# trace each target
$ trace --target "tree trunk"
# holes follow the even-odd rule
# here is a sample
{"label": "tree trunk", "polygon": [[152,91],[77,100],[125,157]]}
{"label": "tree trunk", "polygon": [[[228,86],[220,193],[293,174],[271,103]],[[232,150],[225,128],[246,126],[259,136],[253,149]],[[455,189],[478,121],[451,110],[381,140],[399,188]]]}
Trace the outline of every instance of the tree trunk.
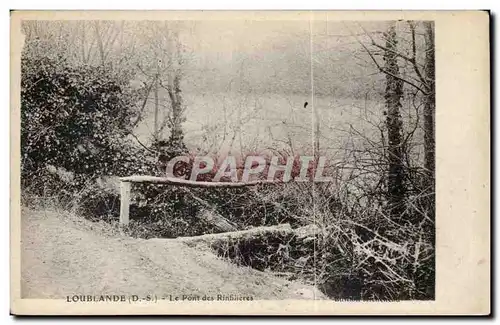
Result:
{"label": "tree trunk", "polygon": [[401,107],[401,99],[403,95],[403,82],[400,78],[400,74],[397,59],[397,40],[395,24],[391,24],[386,34],[386,49],[384,53],[386,76],[386,89],[385,93],[386,107],[386,122],[388,137],[388,155],[389,165],[387,189],[388,191],[388,205],[392,219],[400,219],[404,211],[404,203],[405,191],[402,143],[402,120],[400,111]]}
{"label": "tree trunk", "polygon": [[235,225],[222,216],[214,210],[203,209],[197,213],[195,217],[202,220],[207,223],[213,226],[217,229],[224,232],[232,232],[238,230]]}
{"label": "tree trunk", "polygon": [[100,26],[99,21],[95,21],[94,27],[95,29],[95,34],[99,51],[101,62],[102,65],[104,65],[105,61],[105,57],[104,46],[103,41],[101,35],[101,30]]}
{"label": "tree trunk", "polygon": [[159,112],[159,68],[157,68],[157,72],[155,76],[155,80],[154,82],[155,86],[154,95],[154,124],[153,143],[157,144],[159,140],[159,122],[158,118]]}
{"label": "tree trunk", "polygon": [[429,192],[434,192],[435,168],[435,116],[435,68],[434,57],[435,53],[434,32],[433,22],[424,22],[425,32],[426,55],[425,56],[425,69],[424,71],[427,84],[427,93],[424,106],[424,145],[425,159],[424,166],[426,170],[426,175],[425,186]]}
{"label": "tree trunk", "polygon": [[[171,67],[173,62],[175,64],[173,72],[174,76],[169,75],[169,84],[168,91],[171,102],[172,109],[171,128],[171,134],[168,143],[168,150],[171,157],[177,156],[186,153],[187,149],[184,143],[184,136],[182,128],[182,124],[184,121],[184,111],[181,86],[182,69],[182,55],[178,38],[178,36],[175,32],[171,37],[174,38],[174,42],[170,42],[171,54],[169,58],[169,64]],[[174,51],[173,43],[176,42]],[[176,56],[175,61],[172,55]]]}

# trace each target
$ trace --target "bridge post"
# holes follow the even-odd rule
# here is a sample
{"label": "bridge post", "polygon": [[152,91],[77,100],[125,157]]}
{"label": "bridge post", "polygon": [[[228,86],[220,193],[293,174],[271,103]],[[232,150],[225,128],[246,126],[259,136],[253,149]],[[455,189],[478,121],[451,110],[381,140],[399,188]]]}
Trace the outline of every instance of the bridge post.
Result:
{"label": "bridge post", "polygon": [[120,184],[120,217],[119,221],[120,225],[127,226],[129,223],[129,208],[130,200],[131,186],[131,182],[121,181]]}

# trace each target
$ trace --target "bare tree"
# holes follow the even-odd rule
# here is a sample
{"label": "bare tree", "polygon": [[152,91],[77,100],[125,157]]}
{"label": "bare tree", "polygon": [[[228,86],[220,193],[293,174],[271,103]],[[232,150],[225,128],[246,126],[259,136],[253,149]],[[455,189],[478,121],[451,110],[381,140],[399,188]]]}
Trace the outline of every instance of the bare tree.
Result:
{"label": "bare tree", "polygon": [[108,21],[103,21],[95,20],[93,25],[95,34],[95,39],[97,43],[98,51],[101,64],[105,64],[109,58],[109,54],[111,53],[119,35],[123,33],[123,22],[118,26],[116,22]]}
{"label": "bare tree", "polygon": [[[387,82],[391,79],[395,85],[396,79],[402,85],[407,85],[409,89],[414,89],[413,97],[420,96],[424,104],[423,113],[416,109],[417,115],[422,113],[424,139],[423,143],[424,151],[423,176],[420,191],[427,193],[434,193],[435,145],[434,127],[435,119],[435,89],[434,82],[435,76],[434,57],[435,51],[433,22],[427,22],[419,23],[412,21],[392,23],[395,33],[398,26],[401,31],[399,35],[393,34],[391,26],[385,36],[385,44],[383,44],[361,26],[362,34],[350,32],[357,40],[379,71],[385,75]],[[406,150],[405,146],[415,130],[412,130],[401,143],[397,136],[391,140],[391,128],[400,127],[393,124],[394,120],[393,112],[388,104],[387,120],[389,147],[393,146],[395,141],[400,144],[401,150]],[[389,192],[399,195],[399,182],[391,178],[397,166],[391,166],[389,170]],[[390,160],[399,157],[399,153],[390,148]],[[377,58],[381,51],[384,57],[385,65],[380,64]],[[391,68],[388,58],[397,66],[399,61],[399,68],[395,71],[395,66]],[[364,36],[370,41],[366,44],[359,37]],[[386,89],[386,96],[391,94]],[[399,41],[402,46],[396,46]],[[423,47],[424,51],[417,51]],[[432,194],[429,199],[434,200]],[[396,187],[391,189],[391,185]]]}
{"label": "bare tree", "polygon": [[397,58],[397,37],[395,24],[391,24],[388,29],[386,35],[386,46],[384,52],[384,56],[386,76],[386,91],[385,95],[386,105],[386,122],[388,138],[388,158],[389,162],[388,183],[387,185],[389,206],[392,219],[400,218],[404,210],[404,199],[406,190],[404,181],[405,177],[404,174],[402,142],[402,132],[403,124],[400,111],[401,107],[401,100],[403,96],[403,82],[401,78]]}
{"label": "bare tree", "polygon": [[424,112],[424,123],[425,137],[424,142],[425,150],[425,167],[427,175],[427,186],[431,187],[431,191],[434,192],[435,168],[435,132],[434,128],[435,118],[435,63],[434,58],[435,54],[434,31],[433,22],[428,21],[424,22],[425,32],[425,41],[426,45],[425,58],[425,77],[427,92],[425,99]]}
{"label": "bare tree", "polygon": [[186,147],[184,143],[184,133],[182,128],[182,124],[185,120],[184,114],[185,108],[183,102],[181,86],[181,82],[183,74],[182,67],[183,69],[184,60],[182,52],[182,45],[180,41],[178,31],[174,30],[170,33],[171,36],[168,41],[172,54],[168,58],[168,64],[171,68],[171,73],[168,74],[167,80],[168,84],[164,86],[168,92],[172,108],[172,112],[169,118],[169,122],[171,131],[167,144],[169,151],[172,156],[178,155],[186,152]]}
{"label": "bare tree", "polygon": [[[180,37],[177,26],[169,22],[146,22],[142,31],[142,56],[140,61],[137,65],[142,74],[152,83],[152,91],[154,99],[154,128],[152,132],[152,144],[156,151],[167,151],[171,155],[177,155],[186,152],[182,124],[185,120],[184,114],[185,110],[182,95],[182,80],[184,71],[184,49]],[[168,139],[163,138],[163,132],[167,128],[171,131]],[[168,96],[162,97],[165,91]]]}

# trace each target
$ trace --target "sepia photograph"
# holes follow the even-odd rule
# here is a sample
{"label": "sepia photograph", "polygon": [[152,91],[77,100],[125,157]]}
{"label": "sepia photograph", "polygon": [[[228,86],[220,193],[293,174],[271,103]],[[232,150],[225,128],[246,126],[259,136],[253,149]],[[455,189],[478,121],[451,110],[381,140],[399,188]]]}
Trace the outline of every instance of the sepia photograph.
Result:
{"label": "sepia photograph", "polygon": [[442,69],[437,61],[436,20],[432,18],[341,19],[326,12],[249,13],[240,18],[215,12],[181,13],[142,19],[71,15],[71,20],[28,15],[19,19],[18,85],[19,153],[19,300],[59,300],[70,306],[83,304],[90,308],[105,303],[147,306],[162,303],[238,303],[299,300],[316,302],[436,302],[437,278],[437,206],[436,169],[436,117],[445,110],[436,103],[436,71]]}

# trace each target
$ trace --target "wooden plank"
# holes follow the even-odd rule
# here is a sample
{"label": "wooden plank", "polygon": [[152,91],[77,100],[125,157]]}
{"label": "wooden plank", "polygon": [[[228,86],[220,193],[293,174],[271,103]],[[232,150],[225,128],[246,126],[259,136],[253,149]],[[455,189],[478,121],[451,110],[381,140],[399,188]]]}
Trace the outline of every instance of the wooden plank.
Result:
{"label": "wooden plank", "polygon": [[142,176],[136,175],[134,176],[123,177],[119,179],[121,182],[142,183],[167,184],[189,187],[212,188],[238,188],[248,186],[253,186],[263,184],[281,184],[285,183],[281,181],[269,180],[264,180],[245,182],[214,182],[194,181],[177,178],[168,177]]}
{"label": "wooden plank", "polygon": [[130,201],[131,187],[131,183],[129,182],[122,182],[124,181],[120,182],[120,219],[119,221],[120,225],[124,225],[125,226],[129,224],[129,209]]}
{"label": "wooden plank", "polygon": [[204,208],[194,216],[206,222],[211,224],[220,230],[227,232],[237,231],[238,229],[235,224],[231,222],[216,212],[215,207],[210,204],[210,203],[199,197],[194,193],[187,188],[180,188],[184,191],[193,197],[197,202],[201,204]]}
{"label": "wooden plank", "polygon": [[212,209],[213,210],[202,209],[202,210],[198,212],[195,216],[196,217],[216,227],[216,228],[225,232],[233,232],[238,230],[235,225]]}
{"label": "wooden plank", "polygon": [[257,227],[250,229],[231,232],[227,232],[214,234],[207,234],[198,236],[188,237],[179,237],[174,240],[185,242],[210,242],[218,240],[238,239],[242,239],[259,235],[267,235],[273,233],[293,233],[294,231],[289,224],[282,224],[274,226],[269,226]]}

